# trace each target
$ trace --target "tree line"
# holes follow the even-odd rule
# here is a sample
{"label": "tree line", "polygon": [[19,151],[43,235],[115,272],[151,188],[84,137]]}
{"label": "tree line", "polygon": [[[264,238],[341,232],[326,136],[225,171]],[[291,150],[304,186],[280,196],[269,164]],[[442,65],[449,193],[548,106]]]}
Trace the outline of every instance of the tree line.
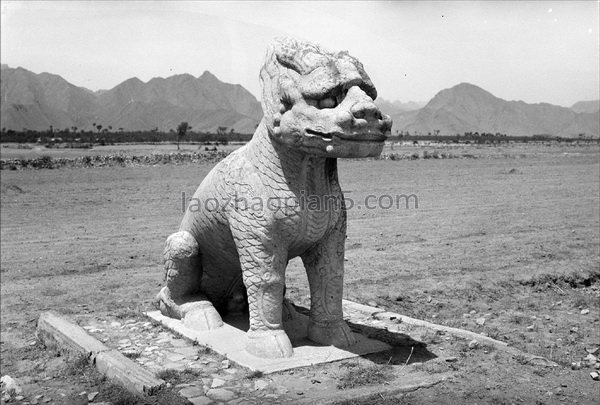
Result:
{"label": "tree line", "polygon": [[181,142],[194,143],[210,143],[246,142],[250,140],[253,135],[238,133],[232,130],[226,131],[221,126],[217,132],[193,131],[189,124],[185,129],[181,123],[177,130],[172,130],[167,132],[156,129],[142,131],[108,130],[89,131],[74,131],[70,129],[58,130],[54,129],[41,131],[26,129],[19,131],[3,128],[0,134],[0,143],[25,143],[58,144],[62,143],[75,144],[99,144],[138,143],[177,143]]}
{"label": "tree line", "polygon": [[[98,123],[95,127],[98,132],[87,130],[79,130],[75,127],[58,130],[51,127],[47,130],[41,131],[25,129],[18,131],[2,128],[0,135],[0,143],[37,143],[46,145],[59,144],[71,144],[74,148],[83,145],[99,145],[125,143],[188,143],[217,143],[226,144],[230,142],[247,142],[252,138],[252,134],[241,134],[225,127],[218,127],[217,132],[196,131],[186,122],[181,122],[176,130],[172,129],[168,132],[160,131],[156,128],[150,130],[126,131],[120,128],[115,131],[112,127],[104,127]],[[406,131],[389,137],[388,140],[392,142],[411,142],[426,141],[442,143],[497,144],[512,142],[546,142],[550,141],[561,142],[599,142],[599,138],[594,138],[581,134],[577,137],[569,138],[544,134],[529,136],[514,136],[498,133],[473,132],[451,135],[439,135],[439,131],[426,134],[411,134]]]}

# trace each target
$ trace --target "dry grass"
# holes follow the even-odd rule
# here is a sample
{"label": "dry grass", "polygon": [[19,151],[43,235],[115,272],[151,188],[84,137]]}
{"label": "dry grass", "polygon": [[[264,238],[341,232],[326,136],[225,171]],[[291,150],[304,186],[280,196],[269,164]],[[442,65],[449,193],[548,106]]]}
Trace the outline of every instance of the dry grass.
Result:
{"label": "dry grass", "polygon": [[348,370],[339,376],[337,384],[337,389],[350,389],[362,386],[381,384],[385,383],[393,379],[391,367],[384,365],[378,365],[364,366],[353,363],[345,363]]}

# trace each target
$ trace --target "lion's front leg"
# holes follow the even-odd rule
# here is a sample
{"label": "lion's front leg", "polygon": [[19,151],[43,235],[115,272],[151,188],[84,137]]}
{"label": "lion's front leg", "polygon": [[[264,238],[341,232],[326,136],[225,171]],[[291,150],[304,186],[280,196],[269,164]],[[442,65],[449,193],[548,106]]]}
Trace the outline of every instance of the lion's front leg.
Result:
{"label": "lion's front leg", "polygon": [[183,320],[184,325],[197,330],[206,330],[215,329],[223,325],[222,319],[212,304],[200,291],[200,283],[202,272],[200,261],[198,244],[189,231],[180,231],[169,236],[166,242],[164,253],[166,286],[161,289],[156,298],[156,303],[163,315]]}
{"label": "lion's front leg", "polygon": [[284,249],[275,247],[264,238],[256,237],[249,232],[237,238],[234,232],[234,239],[237,247],[242,270],[243,280],[247,290],[250,326],[247,335],[246,351],[258,357],[271,358],[291,357],[293,353],[291,341],[283,329],[282,320],[282,312],[285,278],[285,270],[287,263],[287,255]]}
{"label": "lion's front leg", "polygon": [[343,291],[344,256],[346,228],[346,216],[344,211],[335,227],[328,236],[303,255],[302,257],[307,273],[311,296],[311,305],[308,330],[308,338],[317,343],[339,347],[345,347],[353,345],[356,341],[353,333],[343,319],[342,305]]}

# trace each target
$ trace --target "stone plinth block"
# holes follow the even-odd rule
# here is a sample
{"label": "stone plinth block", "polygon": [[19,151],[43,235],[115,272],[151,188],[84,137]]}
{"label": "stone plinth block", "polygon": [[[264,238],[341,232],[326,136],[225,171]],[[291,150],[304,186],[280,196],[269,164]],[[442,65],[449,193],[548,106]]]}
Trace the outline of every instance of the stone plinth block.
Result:
{"label": "stone plinth block", "polygon": [[153,311],[145,314],[150,318],[160,323],[175,333],[209,348],[226,357],[236,363],[253,371],[259,371],[266,374],[301,367],[337,361],[356,357],[362,355],[383,351],[391,349],[388,344],[354,333],[356,343],[350,347],[340,348],[332,346],[318,345],[308,339],[307,334],[308,317],[298,313],[292,321],[284,322],[284,329],[290,338],[293,349],[293,356],[284,358],[264,358],[251,355],[245,350],[246,334],[246,328],[243,320],[226,318],[223,326],[217,329],[206,331],[199,331],[188,328],[179,320],[164,316],[158,311]]}

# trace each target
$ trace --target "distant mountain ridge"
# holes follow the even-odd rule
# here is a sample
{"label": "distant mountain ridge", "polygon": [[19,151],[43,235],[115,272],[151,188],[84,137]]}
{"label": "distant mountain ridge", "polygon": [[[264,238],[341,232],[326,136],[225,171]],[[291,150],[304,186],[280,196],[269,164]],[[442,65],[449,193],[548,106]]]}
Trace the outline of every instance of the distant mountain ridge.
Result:
{"label": "distant mountain ridge", "polygon": [[19,130],[26,128],[43,131],[51,126],[57,129],[76,127],[80,129],[92,129],[93,124],[116,130],[122,128],[128,131],[157,129],[164,131],[175,129],[180,122],[187,121],[195,131],[216,131],[219,126],[241,133],[252,133],[262,117],[261,105],[254,96],[240,85],[224,83],[206,70],[198,79],[187,73],[166,78],[154,78],[145,83],[137,78],[129,79],[111,89],[97,92],[72,85],[59,76],[46,73],[36,74],[20,67],[13,69],[3,64],[1,74],[1,124],[3,128]]}
{"label": "distant mountain ridge", "polygon": [[571,106],[570,109],[578,113],[586,112],[587,113],[594,113],[600,110],[600,100],[593,100],[589,101],[580,101]]}
{"label": "distant mountain ridge", "polygon": [[588,136],[598,137],[600,133],[600,112],[577,112],[572,109],[545,103],[535,104],[528,104],[522,101],[507,101],[497,97],[477,86],[467,83],[461,83],[451,88],[440,91],[422,108],[416,111],[403,112],[393,111],[394,124],[393,131],[408,132],[412,134],[430,134],[451,135],[472,132],[500,133],[515,136],[547,135],[569,137],[574,137],[584,134]]}
{"label": "distant mountain ridge", "polygon": [[[146,83],[137,78],[131,78],[110,89],[95,92],[69,83],[60,76],[47,73],[36,74],[22,68],[11,68],[3,64],[1,72],[1,128],[18,130],[29,129],[44,130],[52,126],[57,129],[72,128],[91,130],[93,123],[116,131],[122,128],[126,131],[158,129],[163,132],[175,129],[180,122],[187,121],[194,130],[215,132],[220,126],[241,133],[253,133],[262,116],[261,106],[254,96],[240,85],[224,83],[207,70],[197,78],[187,73],[164,78],[153,78]],[[377,98],[377,105],[394,119],[393,133],[456,135],[471,132],[500,133],[517,136],[531,136],[539,134],[569,137],[583,135],[596,137],[600,135],[599,100],[578,102],[569,108],[544,103],[528,104],[521,101],[506,101],[472,84],[462,83],[451,88],[440,91],[427,103],[389,101]]]}

